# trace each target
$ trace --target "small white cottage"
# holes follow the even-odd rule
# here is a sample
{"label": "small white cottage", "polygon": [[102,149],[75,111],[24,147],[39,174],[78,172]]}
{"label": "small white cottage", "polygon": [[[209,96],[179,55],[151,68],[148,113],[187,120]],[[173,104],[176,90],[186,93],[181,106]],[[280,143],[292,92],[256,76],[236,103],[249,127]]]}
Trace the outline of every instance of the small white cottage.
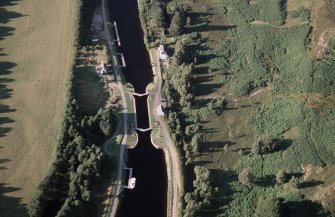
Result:
{"label": "small white cottage", "polygon": [[96,73],[102,75],[107,73],[107,71],[105,63],[102,61],[100,65],[96,66]]}
{"label": "small white cottage", "polygon": [[159,51],[159,58],[162,60],[167,60],[169,57],[166,52],[163,45],[160,45],[158,49]]}

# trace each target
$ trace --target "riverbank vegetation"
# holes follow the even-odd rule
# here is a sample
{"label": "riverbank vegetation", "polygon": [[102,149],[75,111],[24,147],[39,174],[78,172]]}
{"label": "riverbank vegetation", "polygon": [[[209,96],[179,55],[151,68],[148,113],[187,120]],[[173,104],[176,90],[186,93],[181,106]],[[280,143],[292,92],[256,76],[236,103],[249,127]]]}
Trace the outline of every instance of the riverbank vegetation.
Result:
{"label": "riverbank vegetation", "polygon": [[[287,215],[292,216],[328,216],[334,197],[330,197],[331,187],[335,184],[329,176],[318,176],[310,171],[318,170],[321,174],[333,167],[335,150],[333,146],[334,136],[334,83],[333,28],[329,23],[335,24],[328,10],[334,6],[330,0],[324,0],[315,10],[316,1],[270,0],[249,1],[243,0],[233,1],[221,0],[211,1],[205,0],[156,2],[143,0],[140,8],[142,24],[145,28],[147,47],[165,44],[171,57],[170,66],[163,76],[165,79],[163,91],[168,103],[169,113],[167,118],[173,138],[178,148],[184,165],[185,196],[183,211],[184,216],[198,216],[196,206],[206,216],[263,216],[265,212],[275,216]],[[197,194],[197,186],[191,184],[200,178],[198,173],[203,173],[212,189],[217,187],[217,191],[212,192],[205,206],[195,204],[203,198]],[[326,197],[320,197],[320,189],[328,192]],[[159,25],[152,20],[160,16]]]}
{"label": "riverbank vegetation", "polygon": [[90,39],[90,24],[92,19],[93,11],[97,6],[97,2],[86,0],[82,0],[77,3],[80,4],[80,16],[78,16],[77,47],[76,63],[73,68],[69,90],[68,101],[61,129],[61,133],[58,139],[56,150],[56,158],[51,167],[48,174],[38,187],[34,196],[30,203],[28,212],[30,216],[85,216],[96,216],[99,208],[98,201],[103,200],[101,189],[98,185],[101,181],[104,162],[106,161],[106,157],[103,152],[103,144],[112,134],[116,127],[116,118],[111,109],[105,108],[109,95],[108,91],[106,91],[107,84],[103,78],[96,75],[94,65],[98,64],[103,60],[107,61],[107,49],[102,45],[93,45]]}

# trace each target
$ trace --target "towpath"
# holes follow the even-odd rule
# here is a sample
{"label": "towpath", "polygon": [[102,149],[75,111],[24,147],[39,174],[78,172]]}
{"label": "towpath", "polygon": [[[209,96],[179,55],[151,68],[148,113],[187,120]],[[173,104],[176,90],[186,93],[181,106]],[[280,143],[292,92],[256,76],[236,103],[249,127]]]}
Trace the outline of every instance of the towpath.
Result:
{"label": "towpath", "polygon": [[[127,143],[127,138],[128,130],[127,125],[128,119],[127,121],[128,115],[127,117],[128,110],[126,98],[122,83],[122,80],[120,74],[120,68],[116,66],[116,63],[114,62],[114,58],[111,58],[113,62],[112,64],[113,66],[114,75],[116,79],[121,95],[122,109],[121,113],[123,114],[123,138],[120,145],[121,145],[119,159],[118,172],[116,182],[116,186],[115,186],[110,207],[109,206],[108,217],[115,216],[116,212],[116,205],[118,197],[117,197],[122,187],[122,173],[123,169],[124,155],[125,147]],[[108,44],[108,48],[111,56],[114,56],[116,52],[113,41],[108,28],[108,25],[112,25],[109,18],[108,9],[106,0],[102,0],[102,14],[103,18],[104,30],[106,33],[107,38],[106,39]]]}
{"label": "towpath", "polygon": [[178,215],[178,200],[181,187],[180,178],[180,171],[178,155],[175,145],[165,124],[165,121],[160,118],[162,117],[158,116],[158,115],[156,111],[157,107],[161,104],[162,100],[161,94],[162,84],[161,65],[158,52],[158,48],[156,51],[157,52],[154,56],[158,57],[156,59],[156,67],[154,67],[156,70],[157,80],[158,78],[156,91],[154,99],[154,107],[152,112],[153,112],[155,119],[155,120],[159,122],[159,127],[160,127],[164,137],[168,152],[171,158],[172,171],[171,172],[173,189],[172,202],[172,211],[171,216],[173,217],[177,217]]}

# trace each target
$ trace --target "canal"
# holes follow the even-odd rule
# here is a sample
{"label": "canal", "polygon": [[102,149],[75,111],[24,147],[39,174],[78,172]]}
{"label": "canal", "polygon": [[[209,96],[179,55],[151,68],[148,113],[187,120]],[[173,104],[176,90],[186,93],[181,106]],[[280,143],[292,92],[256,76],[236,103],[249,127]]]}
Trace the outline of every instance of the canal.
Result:
{"label": "canal", "polygon": [[[157,150],[151,143],[150,132],[138,132],[139,139],[136,148],[132,150],[128,150],[127,166],[133,168],[133,176],[137,178],[135,189],[131,190],[124,189],[120,207],[117,214],[118,217],[161,217],[166,216],[167,202],[167,176],[165,158],[162,150]],[[148,52],[144,43],[143,33],[140,22],[137,1],[135,0],[109,0],[109,8],[112,22],[116,20],[122,45],[117,51],[124,54],[127,67],[122,69],[127,82],[133,85],[137,93],[144,93],[148,84],[153,81],[153,75]],[[147,97],[135,97],[138,127],[145,129],[149,127],[149,121],[147,103]]]}

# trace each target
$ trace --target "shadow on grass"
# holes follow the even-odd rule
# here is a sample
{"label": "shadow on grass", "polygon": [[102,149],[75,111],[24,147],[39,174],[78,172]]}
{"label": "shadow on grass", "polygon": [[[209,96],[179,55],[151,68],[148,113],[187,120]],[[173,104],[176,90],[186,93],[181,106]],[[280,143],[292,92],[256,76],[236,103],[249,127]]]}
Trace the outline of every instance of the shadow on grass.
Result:
{"label": "shadow on grass", "polygon": [[318,180],[312,180],[304,182],[303,182],[299,184],[299,188],[306,188],[315,187],[315,186],[323,184],[325,182]]}
{"label": "shadow on grass", "polygon": [[20,198],[9,196],[6,194],[10,194],[19,190],[21,189],[17,188],[11,187],[4,183],[0,183],[0,208],[1,212],[0,213],[0,217],[20,216],[27,216],[27,210],[26,206],[22,203],[22,199]]}
{"label": "shadow on grass", "polygon": [[255,181],[255,184],[262,187],[270,187],[275,185],[276,183],[275,179],[275,175],[266,175],[262,177],[258,177]]}
{"label": "shadow on grass", "polygon": [[231,185],[232,182],[236,182],[238,180],[238,176],[235,172],[230,170],[212,169],[211,172],[211,179],[213,183],[212,186],[217,187],[218,187],[219,190],[214,203],[218,205],[215,207],[222,207],[223,205],[227,205],[231,202],[234,191]]}
{"label": "shadow on grass", "polygon": [[210,69],[206,66],[199,66],[201,67],[198,66],[194,68],[193,74],[197,75],[198,74],[203,74],[208,73],[208,69]]}
{"label": "shadow on grass", "polygon": [[[27,210],[26,206],[22,203],[22,199],[10,195],[21,189],[10,186],[8,183],[0,183],[0,217],[23,216],[27,216]],[[11,74],[13,73],[12,69],[16,66],[16,63],[10,62],[5,59],[7,55],[5,52],[4,48],[0,48],[0,100],[11,98],[13,93],[12,89],[8,87],[8,83],[15,81],[7,76]],[[9,11],[5,6],[12,6],[18,4],[19,0],[0,0],[0,41],[14,34],[15,28],[8,26],[3,26],[16,18],[22,17],[22,14],[14,11]],[[15,121],[8,117],[3,117],[4,114],[15,112],[16,110],[10,106],[0,103],[0,138],[5,136],[11,131],[11,127],[4,127],[3,124],[13,123]],[[5,170],[8,168],[4,165],[12,160],[3,157],[0,161],[0,171]]]}
{"label": "shadow on grass", "polygon": [[[0,217],[22,216],[27,216],[27,210],[26,205],[22,203],[21,198],[14,197],[7,195],[17,191],[21,189],[9,186],[7,183],[0,183]],[[6,158],[2,158],[1,160],[0,158],[0,173],[2,169],[3,170],[7,169],[7,167],[2,165],[4,164],[11,161],[11,160]],[[2,145],[0,148],[3,148]]]}
{"label": "shadow on grass", "polygon": [[[7,37],[13,35],[15,28],[8,26],[3,25],[8,23],[14,19],[24,16],[23,14],[13,11],[9,11],[5,6],[12,6],[18,4],[19,0],[1,0],[0,3],[0,41],[5,39]],[[4,59],[8,55],[4,52],[4,48],[0,48],[0,57],[3,57],[0,61],[0,100],[11,98],[13,93],[12,89],[8,87],[8,83],[12,82],[15,80],[4,76],[7,76],[14,72],[12,70],[16,65],[16,63],[11,62]],[[4,137],[6,135],[11,131],[11,127],[5,127],[2,125],[14,122],[14,120],[8,117],[4,117],[0,116],[0,137]],[[15,112],[15,110],[8,105],[4,105],[3,103],[0,103],[0,115],[8,113]]]}
{"label": "shadow on grass", "polygon": [[237,27],[234,25],[226,26],[228,25],[211,25],[208,20],[208,17],[215,14],[212,13],[200,12],[192,12],[188,14],[191,19],[191,25],[185,28],[187,33],[197,32],[201,32],[220,31],[226,31]]}
{"label": "shadow on grass", "polygon": [[287,149],[292,145],[293,141],[289,139],[275,139],[274,142],[278,144],[276,148],[275,148],[273,152],[283,151]]}
{"label": "shadow on grass", "polygon": [[322,217],[333,216],[329,214],[331,213],[326,212],[320,203],[308,200],[301,200],[303,201],[298,201],[288,202],[284,203],[283,211],[282,216],[289,217],[296,217],[300,216],[307,217]]}
{"label": "shadow on grass", "polygon": [[[14,81],[14,79],[7,78],[2,76],[8,75],[12,73],[11,69],[16,66],[16,64],[9,62],[0,62],[0,100],[7,99],[12,97],[13,91],[10,87],[9,89],[7,84]],[[2,117],[2,114],[7,114],[13,112],[15,112],[15,109],[11,108],[10,106],[6,105],[0,103],[0,137],[4,137],[6,135],[11,131],[11,127],[5,127],[2,125],[6,124],[15,122],[14,121],[14,120],[8,117]]]}
{"label": "shadow on grass", "polygon": [[196,88],[199,90],[198,93],[200,95],[209,95],[213,93],[217,90],[222,87],[223,84],[196,84]]}
{"label": "shadow on grass", "polygon": [[236,144],[235,142],[229,141],[223,141],[221,142],[203,142],[201,146],[201,149],[202,151],[210,153],[211,152],[223,149],[226,145],[231,146]]}
{"label": "shadow on grass", "polygon": [[238,148],[230,151],[234,152],[238,152],[242,151],[243,156],[244,155],[247,155],[251,153],[251,148]]}

